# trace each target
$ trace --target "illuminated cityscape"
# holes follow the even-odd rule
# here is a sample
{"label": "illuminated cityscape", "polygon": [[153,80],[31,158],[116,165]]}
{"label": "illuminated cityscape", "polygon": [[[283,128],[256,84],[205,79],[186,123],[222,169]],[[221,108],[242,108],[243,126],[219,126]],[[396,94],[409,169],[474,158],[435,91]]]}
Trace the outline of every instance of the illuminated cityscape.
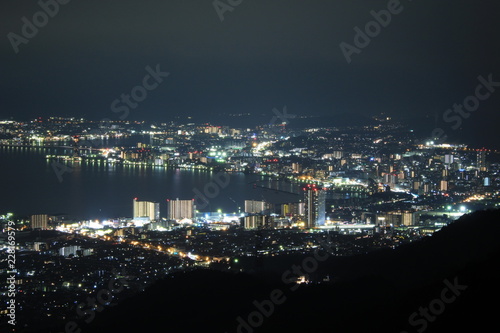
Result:
{"label": "illuminated cityscape", "polygon": [[498,1],[398,0],[323,1],[319,0],[103,1],[36,0],[1,3],[0,149],[0,320],[0,333],[200,332],[239,333],[313,332],[376,333],[484,332],[495,328],[497,315],[500,220],[500,61]]}
{"label": "illuminated cityscape", "polygon": [[[154,198],[156,202],[132,198],[131,215],[109,216],[104,219],[82,219],[69,215],[55,215],[49,211],[29,216],[5,215],[1,218],[4,231],[8,221],[16,221],[18,246],[17,251],[24,254],[18,265],[17,284],[24,289],[22,312],[34,314],[33,323],[58,323],[72,317],[65,311],[79,296],[90,292],[111,277],[111,269],[126,269],[128,287],[118,297],[128,297],[142,291],[151,284],[175,272],[203,269],[233,272],[253,272],[265,258],[308,255],[317,249],[319,239],[327,240],[331,234],[335,235],[335,256],[346,257],[364,254],[383,249],[394,249],[433,234],[468,212],[497,207],[500,203],[500,164],[495,150],[469,148],[465,145],[439,144],[417,138],[407,124],[376,117],[377,131],[335,128],[280,129],[278,133],[265,127],[251,129],[204,125],[158,125],[154,131],[144,130],[139,134],[149,136],[151,144],[141,143],[131,146],[100,146],[99,139],[80,132],[81,124],[92,125],[84,120],[36,120],[28,123],[16,122],[2,123],[0,130],[14,137],[2,140],[3,149],[56,149],[63,153],[39,155],[49,163],[56,162],[73,169],[81,168],[81,164],[123,165],[132,168],[163,168],[167,170],[190,169],[254,175],[261,177],[247,185],[254,197],[235,203],[234,210],[211,210],[208,204],[214,196],[231,197],[231,184],[218,174],[203,191],[193,191],[192,198]],[[118,123],[102,130],[103,137],[134,138],[135,123]],[[297,277],[296,283],[323,283],[330,280],[330,274]],[[49,292],[54,296],[41,298],[37,302],[27,302],[35,295]],[[58,129],[72,127],[70,136],[58,136]],[[308,149],[300,148],[303,140],[309,140]],[[162,212],[158,201],[165,201],[167,205]],[[36,312],[39,307],[47,308],[43,315]],[[40,284],[42,278],[53,283]],[[72,273],[84,269],[83,275]],[[142,122],[141,128],[152,127]]]}

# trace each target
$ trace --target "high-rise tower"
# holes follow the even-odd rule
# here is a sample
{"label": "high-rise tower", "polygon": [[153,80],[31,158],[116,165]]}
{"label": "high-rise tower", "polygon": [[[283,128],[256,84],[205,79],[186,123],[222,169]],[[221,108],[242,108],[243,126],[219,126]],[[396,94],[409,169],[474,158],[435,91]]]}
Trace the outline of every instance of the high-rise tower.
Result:
{"label": "high-rise tower", "polygon": [[148,217],[152,221],[160,221],[159,203],[155,202],[143,201],[139,201],[138,198],[134,198],[133,203],[133,218],[144,217]]}
{"label": "high-rise tower", "polygon": [[315,185],[308,185],[304,188],[305,194],[305,206],[306,224],[306,228],[313,228],[317,226],[324,225],[325,221],[325,201],[326,193],[324,189],[320,188]]}
{"label": "high-rise tower", "polygon": [[482,149],[478,151],[477,156],[477,167],[479,170],[480,171],[487,171],[486,158],[486,151],[483,149]]}
{"label": "high-rise tower", "polygon": [[195,208],[194,199],[188,200],[179,200],[178,198],[174,200],[167,199],[168,207],[168,219],[173,220],[180,220],[185,218],[189,219],[193,219],[195,216]]}

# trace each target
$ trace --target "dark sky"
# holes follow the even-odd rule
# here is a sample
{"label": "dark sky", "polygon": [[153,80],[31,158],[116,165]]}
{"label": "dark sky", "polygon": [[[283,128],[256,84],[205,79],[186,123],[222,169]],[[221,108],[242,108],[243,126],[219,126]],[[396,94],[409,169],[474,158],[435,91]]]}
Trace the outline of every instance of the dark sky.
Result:
{"label": "dark sky", "polygon": [[[1,53],[0,118],[26,119],[37,116],[64,115],[117,119],[120,114],[111,112],[111,102],[141,83],[148,65],[154,68],[157,64],[170,75],[135,108],[130,110],[128,119],[167,120],[178,114],[195,116],[210,113],[272,113],[272,108],[286,106],[291,114],[332,115],[345,112],[368,114],[383,112],[408,117],[429,116],[429,132],[434,126],[434,116],[441,118],[445,110],[474,92],[479,74],[486,77],[491,73],[494,81],[500,81],[500,19],[500,2],[496,0],[401,0],[402,9],[359,54],[352,54],[352,62],[348,64],[339,46],[342,41],[353,45],[355,25],[364,30],[365,24],[373,19],[369,11],[386,9],[389,1],[367,0],[354,1],[298,0],[244,0],[230,12],[225,12],[222,23],[210,0],[115,0],[72,0],[59,8],[59,12],[15,53],[7,35],[11,31],[21,36],[24,15],[32,22],[33,15],[41,9],[37,1],[3,0],[0,5]],[[444,124],[453,133],[477,133],[484,138],[496,138],[496,128],[500,118],[500,86],[463,124],[463,129],[453,130],[450,123]]]}

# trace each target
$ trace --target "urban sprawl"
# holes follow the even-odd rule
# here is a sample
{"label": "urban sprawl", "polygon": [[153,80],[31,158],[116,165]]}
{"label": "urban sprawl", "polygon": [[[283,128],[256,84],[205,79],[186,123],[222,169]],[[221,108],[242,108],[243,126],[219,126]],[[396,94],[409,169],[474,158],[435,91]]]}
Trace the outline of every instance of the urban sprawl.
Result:
{"label": "urban sprawl", "polygon": [[[159,203],[130,197],[131,216],[111,216],[105,220],[83,219],[47,212],[23,217],[3,206],[0,217],[2,252],[9,249],[7,229],[16,231],[16,271],[10,270],[5,259],[0,267],[1,278],[15,275],[17,319],[30,318],[28,325],[58,323],[91,318],[82,315],[87,297],[105,288],[110,280],[121,279],[123,286],[113,299],[124,298],[141,291],[153,282],[174,272],[195,269],[212,269],[238,271],[254,269],[247,259],[286,255],[309,255],[320,246],[320,242],[329,242],[336,256],[350,256],[384,248],[393,248],[428,236],[465,214],[476,210],[499,207],[500,165],[497,151],[417,137],[411,127],[384,115],[373,117],[373,125],[298,129],[280,121],[251,128],[180,122],[154,123],[142,121],[92,121],[74,118],[52,117],[23,122],[12,120],[0,121],[0,145],[14,147],[58,147],[66,153],[44,155],[54,168],[54,181],[79,164],[88,163],[123,165],[131,168],[140,167],[196,169],[210,171],[212,181],[193,191],[192,197],[167,198],[167,212],[160,211]],[[254,191],[271,190],[277,195],[272,200],[249,198],[243,202],[236,202],[234,211],[210,210],[213,206],[208,204],[216,195],[225,197],[232,172],[257,175],[266,180],[253,182]],[[296,283],[328,283],[333,276],[296,276]],[[126,138],[141,136],[149,139],[132,147],[122,145]],[[269,181],[290,184],[297,190],[289,193],[279,187],[268,187]],[[300,123],[302,117],[295,117],[291,122]],[[5,296],[9,290],[5,287],[1,292]]]}

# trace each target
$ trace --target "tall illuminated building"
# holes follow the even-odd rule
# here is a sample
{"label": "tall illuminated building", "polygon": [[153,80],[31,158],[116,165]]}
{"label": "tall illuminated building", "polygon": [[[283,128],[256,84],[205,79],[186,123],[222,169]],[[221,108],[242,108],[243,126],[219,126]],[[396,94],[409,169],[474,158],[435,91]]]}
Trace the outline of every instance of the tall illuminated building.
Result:
{"label": "tall illuminated building", "polygon": [[487,171],[486,158],[486,152],[483,148],[482,150],[479,150],[477,154],[477,166],[480,172],[481,171]]}
{"label": "tall illuminated building", "polygon": [[449,165],[453,163],[454,161],[454,156],[451,154],[445,154],[444,157],[444,161],[446,165]]}
{"label": "tall illuminated building", "polygon": [[168,207],[168,219],[173,220],[180,220],[185,218],[189,219],[193,219],[195,216],[195,208],[194,199],[188,200],[179,200],[178,198],[174,200],[167,199]]}
{"label": "tall illuminated building", "polygon": [[254,214],[254,213],[258,214],[263,213],[267,208],[268,210],[268,205],[265,201],[249,200],[245,200],[245,213],[247,213]]}
{"label": "tall illuminated building", "polygon": [[160,221],[160,214],[159,203],[155,202],[145,201],[139,201],[138,198],[134,198],[133,203],[133,218],[137,218],[148,217],[150,221]]}
{"label": "tall illuminated building", "polygon": [[40,229],[44,230],[48,229],[49,216],[46,214],[41,214],[37,215],[32,215],[31,218],[31,228],[34,229]]}
{"label": "tall illuminated building", "polygon": [[251,216],[246,216],[242,218],[243,220],[243,225],[244,229],[248,229],[249,230],[263,228],[269,226],[271,226],[272,222],[270,216],[258,215],[249,215]]}
{"label": "tall illuminated building", "polygon": [[295,173],[301,173],[302,171],[302,166],[298,163],[292,163],[292,172]]}
{"label": "tall illuminated building", "polygon": [[304,188],[305,194],[305,206],[306,228],[313,228],[317,226],[324,225],[325,221],[325,217],[326,209],[325,204],[326,192],[321,188],[319,188],[315,185],[308,185]]}
{"label": "tall illuminated building", "polygon": [[290,216],[304,215],[305,213],[304,202],[297,202],[293,203],[289,203],[283,204],[281,206],[281,213],[283,216],[287,216],[292,217]]}
{"label": "tall illuminated building", "polygon": [[483,181],[483,185],[486,186],[490,186],[490,179],[489,177],[485,177]]}
{"label": "tall illuminated building", "polygon": [[439,190],[443,192],[449,191],[448,190],[448,181],[444,180],[441,180],[440,183]]}

